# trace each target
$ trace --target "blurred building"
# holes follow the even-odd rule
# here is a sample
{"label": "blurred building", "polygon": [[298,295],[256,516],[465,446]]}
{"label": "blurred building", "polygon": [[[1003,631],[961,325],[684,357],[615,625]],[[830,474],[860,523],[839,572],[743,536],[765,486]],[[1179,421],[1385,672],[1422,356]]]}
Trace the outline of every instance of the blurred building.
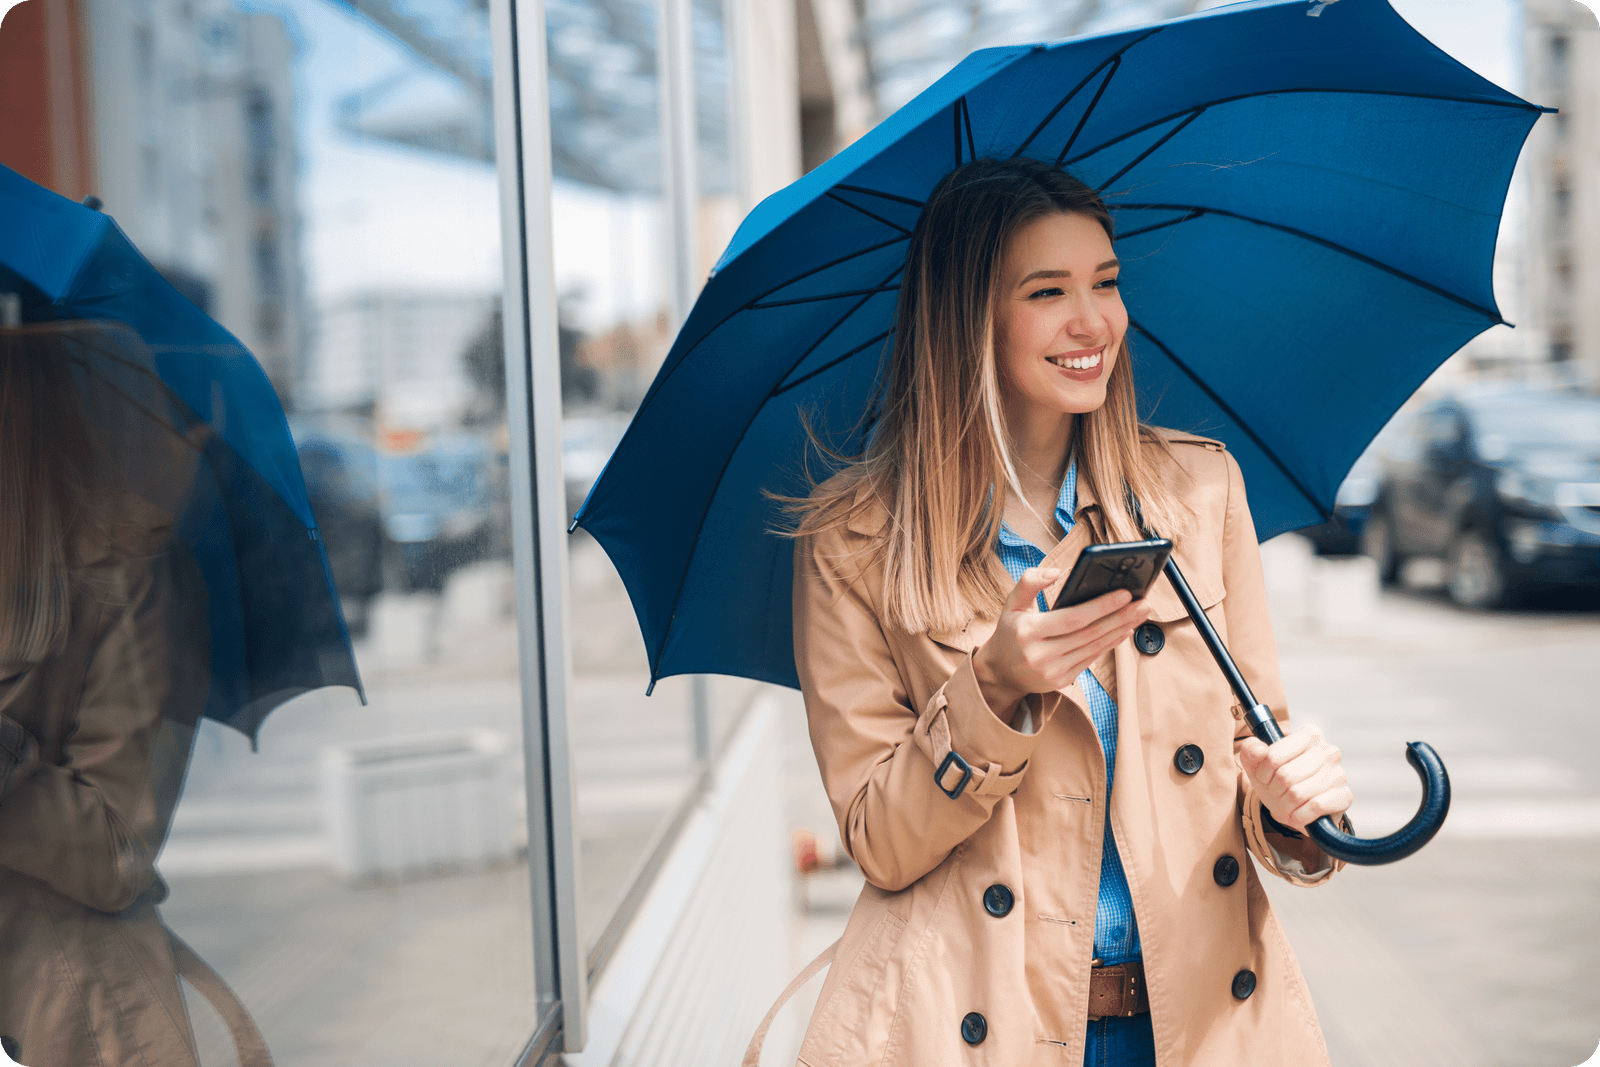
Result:
{"label": "blurred building", "polygon": [[28,0],[8,14],[0,39],[0,97],[7,102],[0,128],[0,162],[73,199],[96,195],[136,245],[176,286],[237,336],[259,359],[286,402],[304,349],[304,285],[301,266],[292,66],[296,48],[290,27],[277,14],[242,11],[230,0]]}
{"label": "blurred building", "polygon": [[1576,0],[1525,0],[1525,62],[1529,99],[1561,110],[1539,122],[1529,138],[1526,158],[1529,176],[1529,246],[1526,265],[1526,314],[1548,343],[1548,359],[1558,371],[1600,391],[1600,30],[1594,13]]}
{"label": "blurred building", "polygon": [[305,377],[297,384],[303,407],[310,410],[374,411],[382,421],[416,424],[421,428],[455,424],[474,389],[462,358],[466,350],[483,329],[498,305],[492,294],[443,294],[435,292],[374,291],[349,295],[316,310]]}

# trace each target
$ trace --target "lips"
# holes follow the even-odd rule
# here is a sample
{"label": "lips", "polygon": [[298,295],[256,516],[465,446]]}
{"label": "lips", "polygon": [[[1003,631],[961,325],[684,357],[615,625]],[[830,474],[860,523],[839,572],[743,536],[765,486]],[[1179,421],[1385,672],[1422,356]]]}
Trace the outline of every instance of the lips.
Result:
{"label": "lips", "polygon": [[1096,380],[1102,372],[1104,364],[1104,346],[1096,348],[1072,351],[1046,357],[1047,361],[1057,368],[1063,375],[1071,380],[1084,382]]}

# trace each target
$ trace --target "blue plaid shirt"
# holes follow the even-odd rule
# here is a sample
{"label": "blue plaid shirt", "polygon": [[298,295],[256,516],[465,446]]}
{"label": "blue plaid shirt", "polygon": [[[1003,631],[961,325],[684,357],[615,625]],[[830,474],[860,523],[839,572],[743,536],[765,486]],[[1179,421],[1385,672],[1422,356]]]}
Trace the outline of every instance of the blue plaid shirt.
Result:
{"label": "blue plaid shirt", "polygon": [[[1088,701],[1090,714],[1106,757],[1107,801],[1094,937],[1094,955],[1107,965],[1143,958],[1126,875],[1122,866],[1109,819],[1110,800],[1118,736],[1118,708],[1090,670],[1084,670],[1077,680]],[[996,550],[1013,580],[1019,580],[1026,569],[1040,565],[1046,553],[1002,524]],[[1074,526],[1076,505],[1076,461],[1068,468],[1054,515],[1065,536]],[[1041,611],[1049,610],[1042,592],[1037,600]]]}

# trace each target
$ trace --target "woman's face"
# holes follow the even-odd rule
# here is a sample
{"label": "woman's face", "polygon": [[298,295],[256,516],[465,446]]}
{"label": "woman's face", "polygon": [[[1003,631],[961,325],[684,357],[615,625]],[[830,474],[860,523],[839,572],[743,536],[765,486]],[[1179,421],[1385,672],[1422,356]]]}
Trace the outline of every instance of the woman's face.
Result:
{"label": "woman's face", "polygon": [[1042,413],[1071,414],[1094,411],[1104,403],[1107,382],[1128,325],[1128,316],[1116,284],[1120,267],[1101,223],[1081,214],[1056,214],[1039,218],[1018,231],[1007,250],[1002,267],[995,322],[997,371],[1007,407],[1019,414],[1030,408]]}

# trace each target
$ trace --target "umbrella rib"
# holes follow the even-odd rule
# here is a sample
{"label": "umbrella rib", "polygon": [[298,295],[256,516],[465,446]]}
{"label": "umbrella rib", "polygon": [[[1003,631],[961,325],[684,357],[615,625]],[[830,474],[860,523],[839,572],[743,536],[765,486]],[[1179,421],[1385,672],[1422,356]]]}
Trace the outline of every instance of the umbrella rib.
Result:
{"label": "umbrella rib", "polygon": [[868,297],[885,292],[897,292],[900,288],[899,284],[889,286],[880,286],[867,289],[845,291],[807,297],[792,298],[792,299],[759,303],[754,302],[748,305],[749,310],[763,310],[780,307],[858,296]]}
{"label": "umbrella rib", "polygon": [[1202,210],[1196,209],[1179,218],[1172,219],[1137,229],[1117,234],[1116,239],[1120,240],[1149,233],[1155,231],[1180,224],[1203,216],[1207,213]]}
{"label": "umbrella rib", "polygon": [[773,399],[799,386],[836,366],[840,363],[893,335],[895,330],[891,328],[837,357],[820,367],[785,385],[781,385],[769,393],[768,399]]}
{"label": "umbrella rib", "polygon": [[1122,57],[1118,53],[1092,99],[1066,143],[1056,157],[1055,164],[1059,168],[1070,151],[1118,70],[1119,70]]}
{"label": "umbrella rib", "polygon": [[908,235],[896,237],[861,250],[854,252],[830,262],[803,272],[764,292],[745,305],[741,306],[738,310],[754,310],[764,298],[806,278],[854,259],[891,246],[907,239]]}
{"label": "umbrella rib", "polygon": [[[831,190],[826,194],[826,196],[878,222],[895,230],[901,234],[906,236],[910,235],[911,231],[879,215],[849,201],[839,196]],[[846,257],[846,259],[838,260],[831,264],[825,266],[831,266],[836,264],[861,253],[853,253],[851,257]],[[786,282],[783,286],[779,286],[769,291],[776,291],[793,282]],[[874,248],[879,248],[884,247],[884,245],[879,245]],[[827,269],[825,267],[816,269]]]}
{"label": "umbrella rib", "polygon": [[1206,107],[1202,106],[1196,109],[1178,124],[1112,176],[1098,186],[1096,191],[1102,193],[1110,186],[1119,180],[1135,167],[1168,142],[1206,111]]}
{"label": "umbrella rib", "polygon": [[962,119],[967,143],[968,154],[972,161],[976,161],[977,156],[970,115],[970,106],[965,95],[960,98]]}
{"label": "umbrella rib", "polygon": [[[153,423],[197,453],[203,455],[204,449],[189,438],[187,434],[179,430],[140,401],[126,392],[118,385],[102,375],[95,372],[86,359],[79,356],[68,356],[70,360],[83,366],[84,370],[98,379],[109,389],[133,408],[143,414]],[[107,358],[135,370],[144,371],[135,364],[127,363],[109,354]],[[157,382],[165,389],[165,384]]]}
{"label": "umbrella rib", "polygon": [[832,187],[835,189],[864,194],[919,208],[925,207],[925,202],[898,195],[868,188],[840,183]]}
{"label": "umbrella rib", "polygon": [[1060,111],[1102,70],[1109,64],[1120,61],[1121,56],[1129,49],[1156,33],[1160,32],[1160,26],[1140,36],[1109,56],[1093,69],[1057,103],[1022,143],[1013,156],[1021,155],[1044,130]]}
{"label": "umbrella rib", "polygon": [[1130,325],[1153,343],[1240,429],[1279,470],[1290,483],[1316,510],[1326,520],[1330,514],[1301,481],[1266,444],[1262,439],[1200,375],[1140,323],[1130,317]]}
{"label": "umbrella rib", "polygon": [[[767,296],[814,274],[905,240],[905,237],[897,237],[852,253],[802,273],[765,292],[750,302],[740,305],[729,312],[711,328],[685,352],[683,356],[653,382],[640,404],[641,408],[648,404],[664,382],[671,377],[701,342],[741,313],[778,305],[762,305],[758,302]],[[633,431],[633,426],[631,422],[617,448],[627,442]],[[851,187],[837,186],[867,193],[873,191]],[[575,517],[573,527],[580,525]]]}
{"label": "umbrella rib", "polygon": [[[1280,231],[1312,242],[1384,271],[1403,280],[1461,305],[1490,319],[1492,324],[1504,324],[1504,320],[1495,312],[1485,308],[1440,286],[1428,282],[1374,258],[1329,240],[1288,225],[1273,222],[1222,209],[1180,204],[1135,204],[1121,203],[1116,205],[1117,210],[1182,210],[1192,212],[1190,219],[1198,214],[1208,214],[1231,218]],[[1180,223],[1188,219],[1174,220]]]}
{"label": "umbrella rib", "polygon": [[1543,113],[1543,108],[1521,101],[1514,102],[1470,99],[1438,94],[1340,88],[1319,88],[1304,87],[1276,89],[1235,95],[1187,107],[1120,134],[1064,162],[1069,166],[1079,163],[1097,153],[1148,130],[1160,126],[1196,109],[1204,110],[1225,104],[1259,97],[1308,93],[1319,93],[1333,95],[1373,95],[1417,99],[1427,99],[1475,105],[1512,108]]}
{"label": "umbrella rib", "polygon": [[[659,676],[660,659],[664,654],[666,641],[670,635],[688,575],[687,565],[680,577],[660,647],[655,650],[654,661],[651,665],[652,686]],[[870,296],[866,296],[840,318],[812,345],[793,362],[790,367],[779,380],[783,380],[853,314],[868,303]],[[740,445],[748,433],[751,426],[764,408],[763,403],[752,412],[734,445],[729,451],[713,484],[719,486]],[[717,494],[714,489],[702,511],[693,541],[697,545]],[[896,271],[886,276],[885,281],[899,273],[901,268],[896,267]],[[872,291],[882,291],[882,286]],[[689,555],[692,563],[693,552]]]}

